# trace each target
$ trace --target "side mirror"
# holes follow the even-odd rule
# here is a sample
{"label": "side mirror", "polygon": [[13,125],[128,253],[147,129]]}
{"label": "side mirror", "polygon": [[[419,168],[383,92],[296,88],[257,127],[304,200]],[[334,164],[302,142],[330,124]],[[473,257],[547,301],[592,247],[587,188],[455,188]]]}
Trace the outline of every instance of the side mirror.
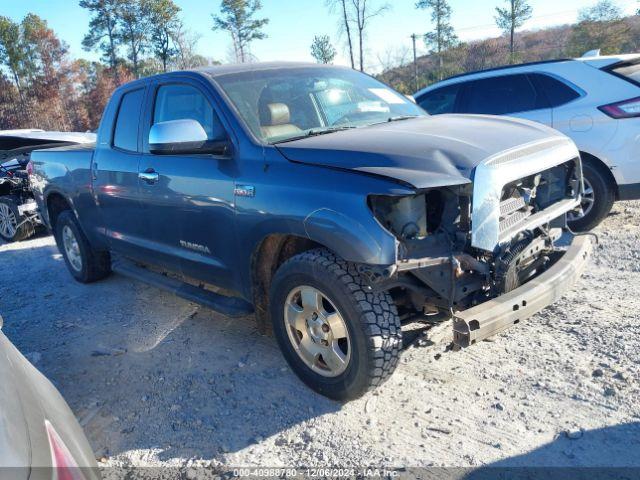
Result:
{"label": "side mirror", "polygon": [[183,154],[195,154],[210,153],[218,155],[228,155],[230,147],[229,142],[225,140],[221,141],[212,141],[208,140],[206,132],[198,121],[191,119],[182,119],[156,123],[152,126],[149,135],[149,148],[151,153],[160,155]]}

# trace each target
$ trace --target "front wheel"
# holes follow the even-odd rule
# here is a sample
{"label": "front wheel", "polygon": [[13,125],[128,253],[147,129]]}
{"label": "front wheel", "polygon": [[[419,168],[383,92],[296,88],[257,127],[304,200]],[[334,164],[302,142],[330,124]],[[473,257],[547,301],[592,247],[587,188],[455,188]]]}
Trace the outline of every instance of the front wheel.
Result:
{"label": "front wheel", "polygon": [[581,204],[576,210],[569,212],[567,218],[570,228],[579,232],[589,231],[599,225],[607,216],[611,210],[615,199],[615,193],[608,176],[602,167],[599,167],[588,162],[583,162],[584,191]]}
{"label": "front wheel", "polygon": [[283,264],[275,274],[272,284],[270,302],[273,330],[285,358],[296,374],[312,389],[328,397],[338,400],[354,399],[388,379],[397,366],[402,345],[402,332],[395,305],[388,293],[373,293],[367,290],[354,265],[344,261],[325,249],[317,249],[296,255]]}

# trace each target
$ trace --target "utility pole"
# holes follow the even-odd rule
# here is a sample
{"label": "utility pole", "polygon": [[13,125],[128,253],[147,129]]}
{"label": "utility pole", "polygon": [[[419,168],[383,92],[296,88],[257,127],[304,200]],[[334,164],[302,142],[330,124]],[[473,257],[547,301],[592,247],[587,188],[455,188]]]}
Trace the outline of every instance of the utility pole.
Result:
{"label": "utility pole", "polygon": [[417,93],[418,87],[418,75],[417,56],[416,43],[418,35],[414,33],[411,36],[413,43],[413,53],[414,75],[414,91],[416,91]]}

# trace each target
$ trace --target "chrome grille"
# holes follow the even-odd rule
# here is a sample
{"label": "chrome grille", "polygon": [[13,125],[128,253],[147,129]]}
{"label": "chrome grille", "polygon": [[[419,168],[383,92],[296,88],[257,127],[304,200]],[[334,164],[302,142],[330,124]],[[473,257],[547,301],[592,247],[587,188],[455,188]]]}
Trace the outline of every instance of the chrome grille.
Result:
{"label": "chrome grille", "polygon": [[514,227],[527,218],[530,214],[530,210],[523,197],[521,195],[516,197],[512,197],[501,201],[500,208],[499,231],[502,233]]}
{"label": "chrome grille", "polygon": [[521,209],[526,207],[526,203],[522,197],[514,197],[505,200],[500,203],[500,215],[502,219]]}

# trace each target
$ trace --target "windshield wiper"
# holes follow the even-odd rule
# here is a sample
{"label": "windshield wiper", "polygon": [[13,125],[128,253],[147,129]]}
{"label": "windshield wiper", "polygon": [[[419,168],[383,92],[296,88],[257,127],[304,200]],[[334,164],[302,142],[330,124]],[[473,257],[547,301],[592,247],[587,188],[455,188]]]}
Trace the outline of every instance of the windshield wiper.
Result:
{"label": "windshield wiper", "polygon": [[391,122],[407,120],[409,119],[416,118],[419,116],[417,115],[405,115],[403,116],[399,116],[389,117],[386,122],[390,123]]}
{"label": "windshield wiper", "polygon": [[357,128],[356,126],[349,126],[346,125],[342,126],[338,126],[330,127],[319,129],[311,129],[303,134],[281,140],[272,143],[275,144],[284,143],[301,139],[310,137],[315,136],[323,135],[345,130]]}

